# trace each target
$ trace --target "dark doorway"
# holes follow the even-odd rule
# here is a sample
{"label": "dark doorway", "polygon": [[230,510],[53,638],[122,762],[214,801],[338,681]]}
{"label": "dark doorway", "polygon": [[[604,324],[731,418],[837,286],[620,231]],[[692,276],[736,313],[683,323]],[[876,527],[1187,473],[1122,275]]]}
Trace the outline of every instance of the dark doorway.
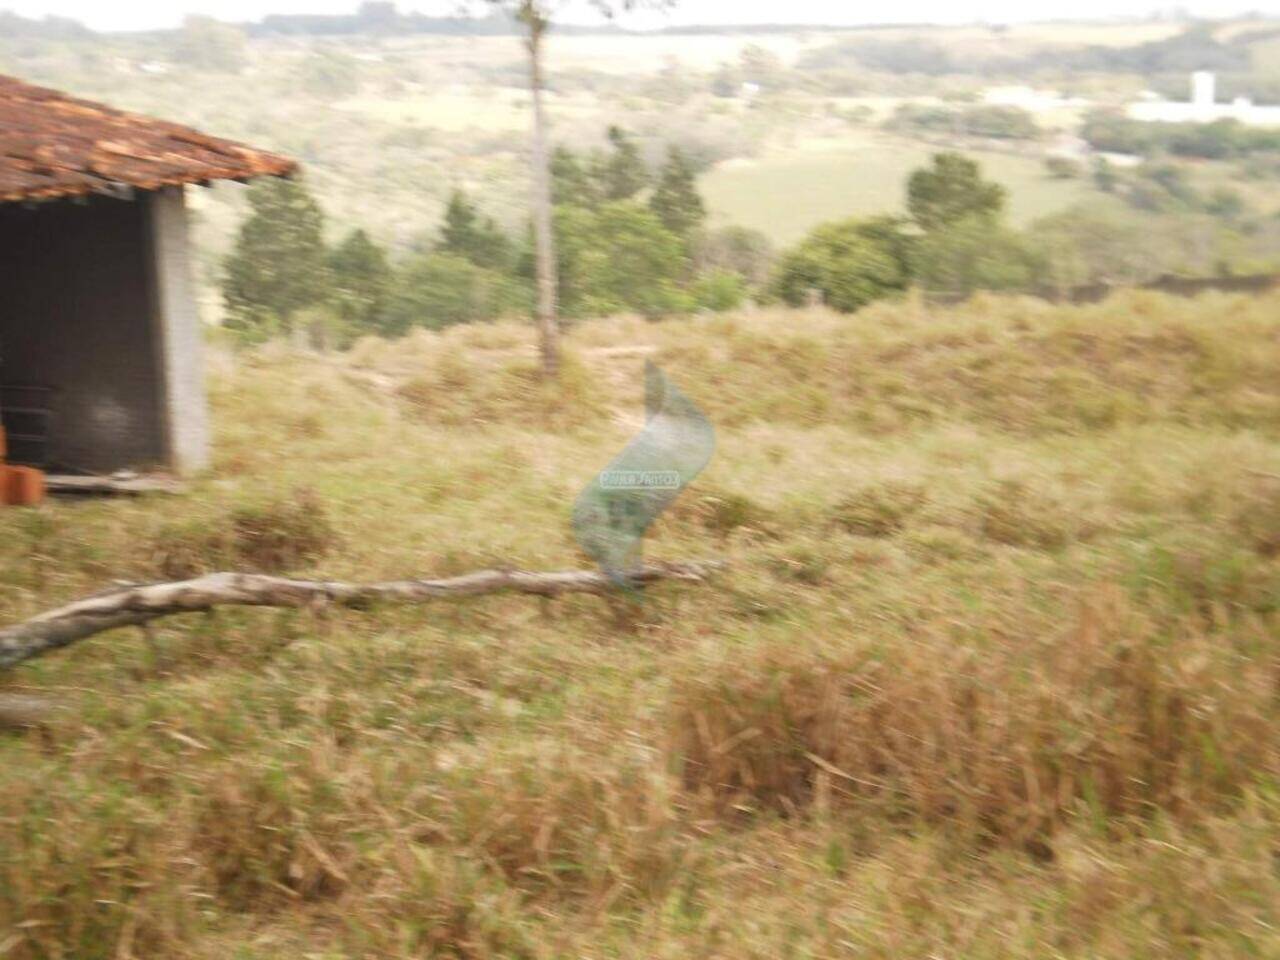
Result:
{"label": "dark doorway", "polygon": [[154,314],[146,201],[96,198],[81,202],[59,201],[29,205],[0,205],[0,404],[0,415],[14,440],[13,459],[57,470],[102,471],[159,464],[166,460],[160,361],[151,319]]}

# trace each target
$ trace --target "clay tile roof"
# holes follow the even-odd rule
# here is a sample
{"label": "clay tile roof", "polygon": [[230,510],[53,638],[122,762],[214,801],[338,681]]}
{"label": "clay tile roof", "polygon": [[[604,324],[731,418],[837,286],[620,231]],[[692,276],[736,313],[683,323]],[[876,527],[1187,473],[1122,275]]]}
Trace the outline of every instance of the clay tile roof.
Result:
{"label": "clay tile roof", "polygon": [[0,75],[0,202],[49,199],[99,193],[117,193],[122,186],[150,190],[171,185],[267,175],[284,176],[295,171],[297,164],[292,160],[204,134],[187,127],[114,109]]}

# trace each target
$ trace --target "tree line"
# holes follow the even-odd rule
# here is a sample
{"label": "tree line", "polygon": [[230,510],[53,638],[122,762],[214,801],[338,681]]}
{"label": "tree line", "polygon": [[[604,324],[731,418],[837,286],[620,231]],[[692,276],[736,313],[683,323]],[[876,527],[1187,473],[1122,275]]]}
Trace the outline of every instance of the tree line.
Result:
{"label": "tree line", "polygon": [[1009,225],[1006,188],[985,178],[978,163],[960,153],[936,153],[930,165],[912,172],[907,181],[906,211],[901,215],[850,219],[821,225],[781,258],[768,292],[771,297],[796,307],[817,301],[846,312],[914,287],[953,297],[980,291],[1034,291],[1095,284],[1121,285],[1147,282],[1167,273],[1224,276],[1275,270],[1280,240],[1274,219],[1250,214],[1241,195],[1224,186],[1207,193],[1195,189],[1181,168],[1168,164],[1147,164],[1135,171],[1120,171],[1103,162],[1093,171],[1100,198],[1042,218],[1023,230]]}
{"label": "tree line", "polygon": [[1091,146],[1100,151],[1148,156],[1168,155],[1199,159],[1227,159],[1263,153],[1280,153],[1280,130],[1246,126],[1236,119],[1226,118],[1211,122],[1155,122],[1136,120],[1114,111],[1096,110],[1086,116],[1080,134]]}
{"label": "tree line", "polygon": [[[1276,247],[1247,216],[1241,197],[1226,188],[1201,195],[1178,167],[1152,163],[1132,173],[1101,165],[1093,173],[1104,202],[1068,209],[1018,231],[1008,223],[1008,191],[984,176],[979,163],[961,153],[943,152],[908,177],[903,214],[854,218],[823,224],[778,256],[762,233],[738,227],[709,230],[695,163],[675,145],[657,170],[649,169],[633,136],[616,126],[608,131],[606,148],[583,153],[557,146],[550,163],[559,314],[570,320],[628,312],[655,319],[672,314],[736,309],[747,300],[801,306],[820,303],[847,312],[915,287],[948,295],[1102,283],[1139,283],[1169,272],[1226,274],[1274,267],[1274,259],[1250,261],[1250,237]],[[223,286],[230,327],[250,342],[302,329],[338,346],[362,335],[400,336],[410,331],[533,313],[536,269],[531,232],[510,235],[463,190],[452,193],[439,230],[398,261],[363,230],[354,229],[332,248],[324,243],[324,216],[302,180],[272,180],[251,187],[251,212],[225,265]]]}
{"label": "tree line", "polygon": [[1246,72],[1252,69],[1249,44],[1268,37],[1246,33],[1230,39],[1219,39],[1213,23],[1192,24],[1173,36],[1130,46],[1096,44],[1052,46],[1042,45],[1033,52],[1008,52],[1005,44],[950,46],[926,36],[856,36],[807,52],[799,61],[800,70],[810,72],[856,69],[886,73],[937,77],[955,75],[1040,77],[1052,74],[1125,73],[1153,77],[1166,74],[1183,75],[1197,69]]}
{"label": "tree line", "polygon": [[[250,209],[224,266],[222,281],[228,327],[250,342],[306,329],[329,343],[341,344],[364,334],[399,336],[417,327],[434,328],[531,312],[536,270],[532,232],[509,234],[466,192],[455,189],[448,201],[440,229],[398,260],[361,228],[352,230],[332,247],[325,242],[325,215],[303,179],[262,181],[249,188]],[[707,230],[707,208],[698,188],[698,168],[679,146],[669,146],[658,169],[650,169],[633,135],[613,126],[604,149],[581,153],[560,145],[551,155],[550,172],[559,310],[568,319],[631,311],[651,318],[695,310],[725,310],[740,305],[751,289],[766,282],[771,249],[764,236],[743,229]]]}

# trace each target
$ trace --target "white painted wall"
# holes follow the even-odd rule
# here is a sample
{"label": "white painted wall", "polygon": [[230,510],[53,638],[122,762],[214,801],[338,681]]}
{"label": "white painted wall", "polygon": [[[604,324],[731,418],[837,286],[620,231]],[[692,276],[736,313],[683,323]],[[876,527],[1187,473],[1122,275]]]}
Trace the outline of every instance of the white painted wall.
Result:
{"label": "white painted wall", "polygon": [[163,375],[163,404],[171,465],[180,474],[190,474],[208,468],[210,457],[209,421],[204,380],[203,341],[196,307],[190,264],[187,214],[183,187],[168,187],[149,194],[147,200],[151,239],[152,277],[154,289],[155,331]]}

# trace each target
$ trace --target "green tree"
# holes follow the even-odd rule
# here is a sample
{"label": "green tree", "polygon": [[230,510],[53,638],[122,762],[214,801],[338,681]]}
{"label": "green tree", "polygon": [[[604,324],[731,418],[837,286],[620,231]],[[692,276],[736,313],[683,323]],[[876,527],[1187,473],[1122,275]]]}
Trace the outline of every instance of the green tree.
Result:
{"label": "green tree", "polygon": [[597,206],[601,199],[599,185],[586,164],[570,148],[559,146],[554,150],[551,160],[551,183],[552,201],[555,206],[570,204],[588,207]]}
{"label": "green tree", "polygon": [[512,266],[513,250],[511,242],[492,218],[482,217],[474,203],[461,190],[454,190],[448,203],[437,249],[442,252],[462,257],[482,268],[507,271]]}
{"label": "green tree", "polygon": [[915,275],[924,289],[956,296],[965,296],[977,290],[1018,290],[1032,287],[1041,273],[1041,264],[1034,251],[1022,237],[1003,226],[987,213],[974,213],[966,218],[949,223],[926,234],[915,249],[916,258]]}
{"label": "green tree", "polygon": [[324,215],[302,180],[272,178],[258,181],[249,190],[250,214],[241,227],[233,249],[224,264],[223,291],[229,327],[254,336],[268,336],[277,331],[291,331],[295,314],[326,301],[331,293],[328,258],[323,236]]}
{"label": "green tree", "polygon": [[961,154],[945,152],[933,155],[931,166],[913,171],[908,182],[908,208],[914,220],[925,231],[937,230],[975,216],[997,218],[1003,213],[1008,193],[1003,186],[983,179],[977,162]]}
{"label": "green tree", "polygon": [[1020,108],[1010,106],[990,105],[977,105],[961,110],[961,122],[966,135],[996,139],[1024,139],[1033,140],[1040,137],[1041,131],[1032,114]]}
{"label": "green tree", "polygon": [[611,150],[602,160],[599,175],[604,201],[620,201],[632,199],[649,185],[650,178],[637,145],[629,134],[619,126],[611,126],[607,134]]}
{"label": "green tree", "polygon": [[1079,134],[1096,150],[1113,153],[1132,154],[1148,154],[1156,147],[1157,134],[1156,125],[1134,120],[1115,110],[1096,109],[1085,115]]}
{"label": "green tree", "polygon": [[631,200],[605,204],[595,211],[569,205],[556,210],[556,236],[561,255],[560,283],[565,310],[574,316],[599,316],[632,310],[653,318],[688,308],[689,300],[679,286],[687,267],[685,244],[646,207]]}
{"label": "green tree", "polygon": [[332,251],[329,260],[334,298],[334,307],[344,326],[353,334],[386,332],[386,311],[392,272],[384,249],[373,241],[364,230],[355,229]]}
{"label": "green tree", "polygon": [[956,106],[904,103],[897,108],[889,122],[890,128],[1002,139],[1037,139],[1041,132],[1032,116],[1021,108],[989,105]]}
{"label": "green tree", "polygon": [[816,292],[828,306],[849,313],[873,301],[906,289],[911,279],[908,255],[909,239],[890,217],[870,220],[854,219],[820,226],[781,259],[773,285],[774,293],[788,305],[805,306]]}
{"label": "green tree", "polygon": [[747,295],[746,283],[742,275],[736,272],[724,270],[719,270],[700,276],[693,284],[689,293],[697,309],[715,312],[723,312],[737,309],[743,304]]}
{"label": "green tree", "polygon": [[415,327],[437,329],[456,324],[494,319],[528,307],[527,296],[512,277],[478,266],[466,258],[448,252],[433,252],[412,257],[400,270],[392,287],[387,310],[386,328],[389,333],[402,334]]}
{"label": "green tree", "polygon": [[656,187],[649,201],[649,206],[666,228],[678,236],[686,237],[706,219],[707,211],[696,185],[696,171],[685,153],[678,146],[672,146],[660,173]]}
{"label": "green tree", "polygon": [[911,226],[909,221],[892,215],[877,215],[860,221],[856,231],[863,237],[875,243],[892,258],[902,278],[902,289],[908,286],[913,276],[915,251],[919,237],[910,232]]}
{"label": "green tree", "polygon": [[1030,238],[1042,251],[1045,279],[1060,291],[1084,284],[1136,284],[1152,279],[1162,271],[1164,235],[1152,235],[1149,218],[1134,211],[1113,197],[1103,202],[1076,206],[1040,219],[1030,229]]}

